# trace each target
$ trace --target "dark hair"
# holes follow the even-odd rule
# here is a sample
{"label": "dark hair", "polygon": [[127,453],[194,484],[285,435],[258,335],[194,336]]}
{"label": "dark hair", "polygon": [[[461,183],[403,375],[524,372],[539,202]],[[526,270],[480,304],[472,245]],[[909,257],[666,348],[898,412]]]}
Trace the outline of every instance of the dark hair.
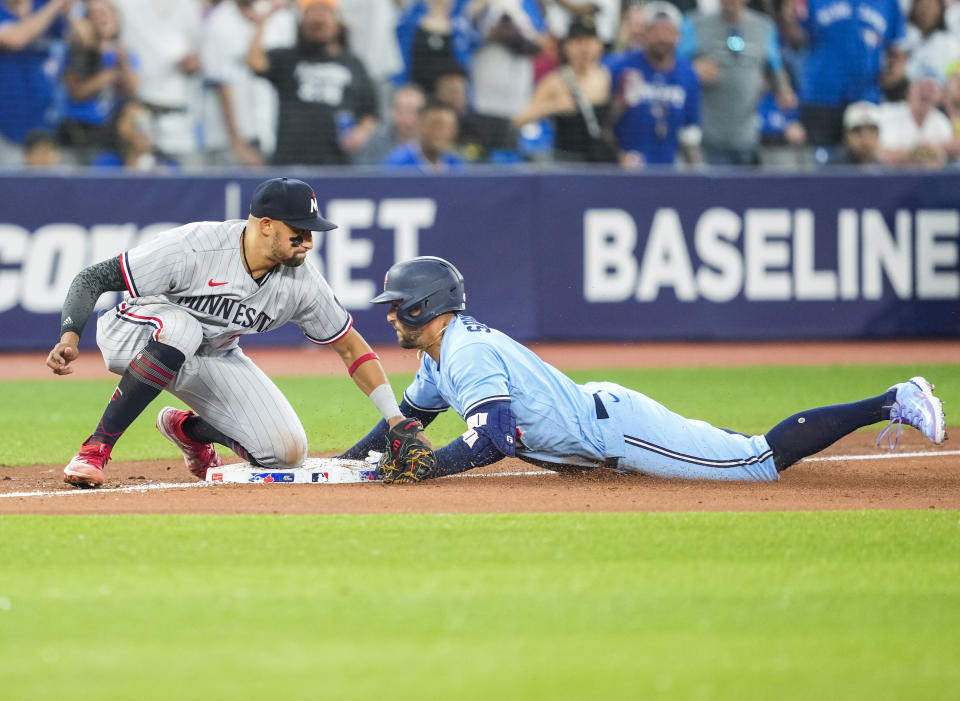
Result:
{"label": "dark hair", "polygon": [[419,114],[424,115],[427,111],[440,110],[449,111],[456,117],[457,113],[453,106],[443,101],[432,98],[428,99],[420,110]]}
{"label": "dark hair", "polygon": [[[939,7],[939,18],[932,31],[946,31],[945,15],[946,7],[945,0],[935,0]],[[914,0],[907,21],[917,27],[915,20],[916,8],[916,1]]]}
{"label": "dark hair", "polygon": [[56,145],[56,141],[53,135],[49,130],[42,128],[34,128],[27,133],[24,142],[24,149],[29,150],[38,145],[45,144]]}
{"label": "dark hair", "polygon": [[598,36],[596,24],[596,21],[592,14],[577,14],[570,22],[565,39],[565,41],[578,38],[587,37],[592,37],[596,38]]}
{"label": "dark hair", "polygon": [[461,64],[452,58],[446,60],[442,60],[434,65],[434,84],[441,78],[451,75],[455,75],[465,78],[469,78],[468,72]]}

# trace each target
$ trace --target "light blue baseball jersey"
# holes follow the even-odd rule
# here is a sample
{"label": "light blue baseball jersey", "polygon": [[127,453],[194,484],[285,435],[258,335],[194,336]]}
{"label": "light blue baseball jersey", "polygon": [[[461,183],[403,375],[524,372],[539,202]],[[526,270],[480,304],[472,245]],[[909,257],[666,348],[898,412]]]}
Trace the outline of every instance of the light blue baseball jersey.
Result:
{"label": "light blue baseball jersey", "polygon": [[581,386],[506,335],[465,315],[457,315],[444,332],[439,363],[424,354],[417,375],[403,396],[410,405],[422,411],[437,412],[452,408],[466,421],[469,429],[460,439],[471,445],[472,430],[487,423],[484,407],[509,401],[516,434],[504,426],[489,427],[501,453],[537,462],[594,467],[604,465],[615,469],[675,478],[766,481],[779,478],[765,437],[734,434],[676,414],[644,395],[612,383],[589,383]]}

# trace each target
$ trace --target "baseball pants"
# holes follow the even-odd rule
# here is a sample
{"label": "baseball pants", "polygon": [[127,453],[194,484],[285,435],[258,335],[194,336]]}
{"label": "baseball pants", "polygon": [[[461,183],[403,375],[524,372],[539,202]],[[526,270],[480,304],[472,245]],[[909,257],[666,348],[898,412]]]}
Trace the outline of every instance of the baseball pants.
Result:
{"label": "baseball pants", "polygon": [[724,481],[775,481],[779,479],[771,449],[764,436],[749,436],[728,432],[703,421],[684,418],[645,395],[612,383],[598,382],[583,386],[595,396],[599,427],[606,446],[606,455],[618,459],[616,470],[626,472],[636,472],[665,478]]}
{"label": "baseball pants", "polygon": [[197,319],[176,306],[163,304],[133,305],[123,303],[101,314],[97,324],[97,341],[108,370],[121,376],[135,355],[152,339],[179,349],[187,359],[167,389],[216,429],[238,442],[264,467],[283,468],[300,466],[307,455],[307,438],[301,421],[288,401],[272,381],[235,345],[222,351],[197,354],[203,340],[203,327]]}

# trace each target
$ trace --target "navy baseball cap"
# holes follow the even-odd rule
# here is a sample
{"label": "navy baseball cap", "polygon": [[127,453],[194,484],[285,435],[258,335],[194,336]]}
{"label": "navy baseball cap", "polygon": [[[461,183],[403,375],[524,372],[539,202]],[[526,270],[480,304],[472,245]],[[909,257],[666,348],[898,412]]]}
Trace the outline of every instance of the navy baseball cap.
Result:
{"label": "navy baseball cap", "polygon": [[250,213],[256,217],[267,217],[281,221],[292,227],[314,231],[327,231],[338,227],[335,224],[323,218],[320,214],[316,197],[310,186],[301,180],[289,178],[273,178],[260,184],[253,193],[250,206]]}

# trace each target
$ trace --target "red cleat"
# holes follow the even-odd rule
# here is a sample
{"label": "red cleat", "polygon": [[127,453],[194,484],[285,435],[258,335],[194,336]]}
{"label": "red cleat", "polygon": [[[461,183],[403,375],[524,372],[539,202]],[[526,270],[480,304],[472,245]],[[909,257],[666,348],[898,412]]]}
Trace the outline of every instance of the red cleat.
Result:
{"label": "red cleat", "polygon": [[216,452],[211,443],[200,443],[193,441],[186,436],[182,429],[183,421],[196,414],[191,411],[180,410],[172,407],[165,407],[158,414],[156,425],[161,434],[180,448],[186,465],[190,472],[200,479],[205,479],[208,468],[223,466],[223,462]]}
{"label": "red cleat", "polygon": [[80,450],[73,458],[64,469],[64,482],[82,488],[95,488],[101,486],[104,480],[103,469],[109,460],[112,447],[108,444],[97,442],[85,443]]}

